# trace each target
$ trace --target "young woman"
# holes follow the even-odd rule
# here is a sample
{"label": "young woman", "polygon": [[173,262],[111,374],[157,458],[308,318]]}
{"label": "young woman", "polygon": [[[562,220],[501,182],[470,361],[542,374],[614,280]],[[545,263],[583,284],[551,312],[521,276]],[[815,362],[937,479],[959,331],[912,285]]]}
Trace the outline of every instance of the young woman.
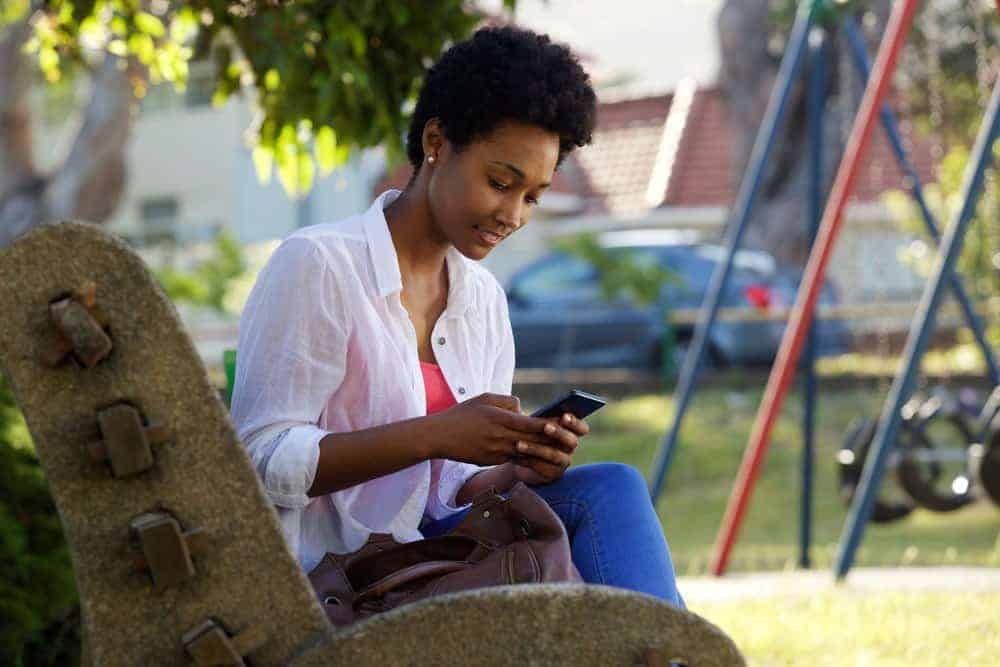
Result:
{"label": "young woman", "polygon": [[441,534],[459,523],[474,496],[492,486],[503,492],[521,480],[542,496],[567,525],[574,562],[586,581],[638,590],[682,606],[667,545],[642,477],[634,468],[614,462],[568,467],[588,424],[566,413],[556,420],[526,417],[511,394],[515,352],[505,295],[493,277],[476,263],[526,223],[561,161],[572,149],[590,142],[596,101],[588,77],[569,50],[527,30],[488,28],[449,49],[427,75],[416,106],[406,147],[415,172],[405,190],[383,192],[365,213],[337,222],[299,229],[279,246],[258,278],[241,318],[237,370],[231,415],[278,513],[287,541],[307,573],[328,551],[345,554],[361,547],[372,532],[392,533],[401,543]]}

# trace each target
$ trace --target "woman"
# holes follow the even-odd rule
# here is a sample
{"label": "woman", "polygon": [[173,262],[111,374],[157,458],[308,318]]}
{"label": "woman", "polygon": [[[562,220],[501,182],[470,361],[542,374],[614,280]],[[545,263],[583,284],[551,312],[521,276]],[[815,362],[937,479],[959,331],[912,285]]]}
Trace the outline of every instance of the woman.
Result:
{"label": "woman", "polygon": [[586,581],[633,589],[682,605],[665,539],[641,475],[632,467],[608,462],[567,469],[588,424],[568,414],[556,420],[521,415],[517,398],[511,395],[515,351],[504,292],[491,275],[476,263],[527,222],[560,162],[572,149],[590,142],[596,100],[586,74],[569,50],[527,30],[486,28],[448,50],[428,73],[416,106],[406,147],[415,172],[404,192],[386,191],[362,215],[297,230],[276,250],[257,280],[241,319],[237,371],[231,414],[278,514],[288,543],[307,573],[327,551],[344,554],[361,548],[371,532],[387,532],[403,543],[446,532],[461,520],[473,497],[492,486],[503,492],[521,480],[548,501],[567,527],[575,563]]}

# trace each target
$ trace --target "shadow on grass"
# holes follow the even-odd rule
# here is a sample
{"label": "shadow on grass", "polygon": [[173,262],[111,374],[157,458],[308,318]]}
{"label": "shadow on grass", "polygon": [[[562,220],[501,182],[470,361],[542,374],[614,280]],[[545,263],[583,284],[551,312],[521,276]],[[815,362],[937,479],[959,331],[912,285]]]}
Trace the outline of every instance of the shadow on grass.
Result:
{"label": "shadow on grass", "polygon": [[[698,393],[686,418],[677,453],[667,479],[666,490],[657,505],[679,574],[694,575],[706,573],[712,548],[761,396],[761,391],[707,387]],[[778,422],[730,564],[732,571],[785,569],[795,567],[798,560],[801,438],[801,397],[793,391]],[[981,501],[951,514],[936,514],[919,509],[901,522],[886,525],[870,524],[855,564],[861,565],[1000,565],[1000,509]],[[872,388],[825,390],[819,398],[817,421],[812,560],[815,567],[830,567],[847,514],[837,492],[834,457],[849,423],[858,416],[879,412],[884,394]],[[611,460],[632,464],[649,477],[652,460],[674,410],[671,397],[641,396],[612,404],[589,420],[593,432],[580,445],[574,464]]]}

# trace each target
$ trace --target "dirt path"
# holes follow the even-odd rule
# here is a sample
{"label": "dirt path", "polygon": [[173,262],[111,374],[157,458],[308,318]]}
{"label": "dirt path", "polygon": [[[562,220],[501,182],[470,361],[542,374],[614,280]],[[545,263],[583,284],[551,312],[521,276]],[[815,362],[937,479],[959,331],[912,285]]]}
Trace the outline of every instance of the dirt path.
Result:
{"label": "dirt path", "polygon": [[909,568],[854,568],[842,584],[835,584],[831,570],[749,573],[730,574],[722,578],[708,577],[678,577],[678,586],[687,603],[708,603],[777,596],[808,595],[836,590],[857,592],[863,594],[883,592],[928,591],[981,592],[1000,591],[1000,568],[970,567],[913,567]]}

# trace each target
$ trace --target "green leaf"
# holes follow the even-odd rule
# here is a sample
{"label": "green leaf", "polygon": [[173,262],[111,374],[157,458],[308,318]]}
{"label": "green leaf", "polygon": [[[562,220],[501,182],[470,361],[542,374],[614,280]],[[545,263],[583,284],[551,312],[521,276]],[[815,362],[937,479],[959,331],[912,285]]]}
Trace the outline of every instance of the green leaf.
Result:
{"label": "green leaf", "polygon": [[125,37],[129,32],[127,23],[123,17],[115,15],[110,22],[111,31],[120,37]]}
{"label": "green leaf", "polygon": [[119,39],[109,41],[107,48],[108,52],[116,56],[125,57],[128,55],[128,47],[124,41]]}
{"label": "green leaf", "polygon": [[271,147],[257,144],[252,151],[252,159],[259,182],[264,185],[270,184],[274,160],[274,153]]}
{"label": "green leaf", "polygon": [[19,21],[25,16],[29,7],[29,0],[10,0],[0,7],[0,27]]}
{"label": "green leaf", "polygon": [[166,33],[165,27],[160,19],[152,14],[145,12],[138,12],[134,18],[135,24],[138,29],[149,36],[158,38],[163,37]]}
{"label": "green leaf", "polygon": [[317,133],[315,139],[315,148],[316,160],[323,176],[329,175],[342,162],[338,162],[337,140],[335,131],[328,126],[323,126]]}
{"label": "green leaf", "polygon": [[312,189],[315,173],[315,165],[312,157],[308,151],[303,150],[298,153],[298,182],[296,194],[303,195],[307,193]]}
{"label": "green leaf", "polygon": [[107,31],[104,25],[93,16],[89,16],[81,22],[79,29],[80,36],[82,41],[87,41],[93,43],[102,43],[107,39],[108,35]]}
{"label": "green leaf", "polygon": [[264,79],[264,85],[266,90],[270,92],[276,91],[279,87],[281,83],[281,78],[277,70],[271,67],[266,73]]}
{"label": "green leaf", "polygon": [[194,35],[198,29],[198,20],[194,11],[189,7],[184,7],[171,18],[169,32],[170,30],[170,38],[174,41],[180,43],[184,42]]}
{"label": "green leaf", "polygon": [[279,152],[276,156],[277,160],[277,172],[279,180],[285,190],[289,195],[294,197],[298,195],[299,175],[298,176],[299,162],[296,155],[289,157],[283,156]]}
{"label": "green leaf", "polygon": [[136,55],[140,62],[147,65],[152,63],[156,54],[155,44],[152,38],[148,34],[142,33],[135,33],[130,36],[128,40],[128,47],[130,52]]}
{"label": "green leaf", "polygon": [[42,70],[46,72],[52,69],[58,69],[60,60],[57,52],[52,48],[47,46],[41,49],[39,53],[39,65]]}

